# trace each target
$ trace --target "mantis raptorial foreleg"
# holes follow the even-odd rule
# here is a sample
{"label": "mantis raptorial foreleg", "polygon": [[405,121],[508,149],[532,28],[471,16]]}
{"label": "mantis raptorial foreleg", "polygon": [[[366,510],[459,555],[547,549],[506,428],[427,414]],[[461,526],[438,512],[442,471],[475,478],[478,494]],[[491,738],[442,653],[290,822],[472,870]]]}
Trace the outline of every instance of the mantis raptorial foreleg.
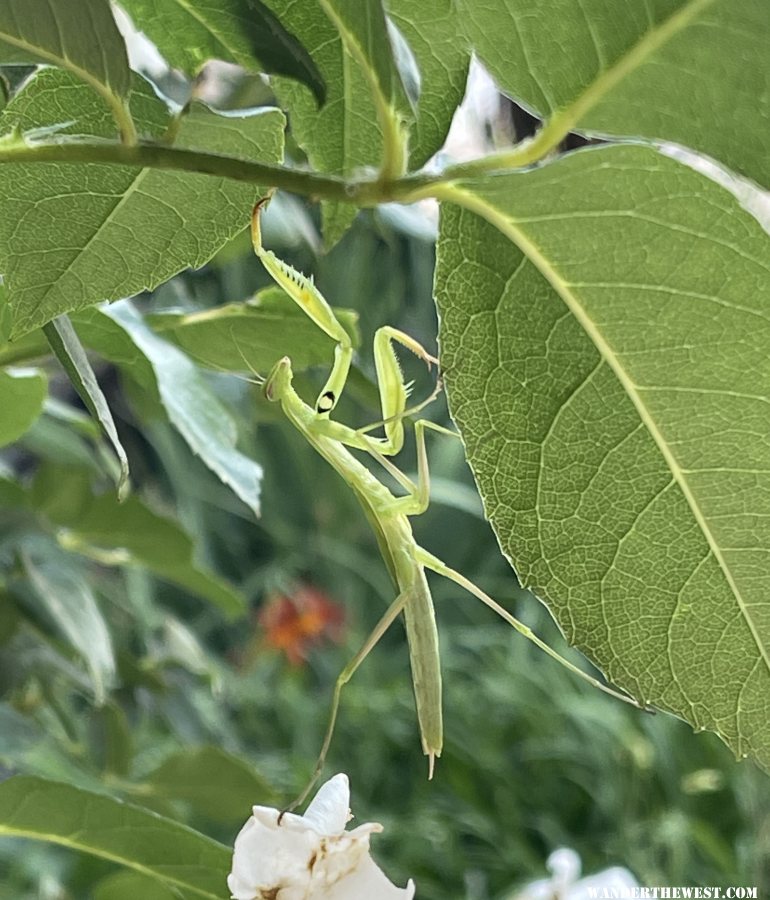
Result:
{"label": "mantis raptorial foreleg", "polygon": [[[429,503],[429,473],[425,437],[426,430],[456,434],[425,419],[414,422],[418,477],[415,483],[386,457],[397,453],[404,443],[403,420],[432,400],[438,391],[409,411],[406,407],[408,392],[392,345],[399,343],[430,365],[437,361],[410,336],[390,327],[379,328],[373,343],[385,437],[370,437],[369,428],[354,429],[329,418],[345,385],[353,355],[351,340],[312,281],[262,247],[259,219],[262,205],[255,207],[252,228],[255,251],[273,277],[322,330],[337,342],[333,366],[314,408],[306,405],[293,389],[291,363],[286,357],[278,361],[264,383],[266,398],[279,402],[290,421],[332,466],[355,493],[375,533],[382,554],[397,591],[397,597],[336,681],[328,726],[311,782],[292,808],[304,800],[322,770],[333,735],[342,689],[399,613],[404,613],[422,747],[429,759],[429,775],[443,747],[439,645],[431,597],[425,573],[426,569],[447,577],[485,603],[527,639],[589,683],[619,699],[634,704],[635,700],[605,685],[564,658],[482,590],[415,542],[409,518],[425,511]],[[363,451],[379,462],[406,493],[397,497],[350,452],[350,448]]]}
{"label": "mantis raptorial foreleg", "polygon": [[331,372],[317,399],[315,408],[318,415],[328,415],[336,405],[348,376],[353,354],[353,349],[350,336],[335,316],[330,306],[312,281],[275,256],[273,252],[265,249],[262,244],[261,233],[261,210],[269,201],[269,197],[257,203],[253,211],[251,224],[252,242],[255,252],[271,276],[317,325],[323,331],[335,341],[335,358]]}
{"label": "mantis raptorial foreleg", "polygon": [[[255,208],[252,218],[252,240],[255,251],[269,273],[303,311],[330,337],[336,342],[334,363],[330,374],[316,401],[319,431],[324,432],[323,422],[338,404],[348,376],[353,354],[350,337],[336,317],[330,306],[311,279],[305,276],[264,248],[262,244],[260,218],[262,209],[269,200],[262,200]],[[368,452],[374,446],[382,455],[396,455],[403,447],[404,436],[403,419],[408,412],[406,406],[410,387],[405,384],[399,363],[393,348],[393,343],[398,343],[413,353],[430,367],[439,361],[427,352],[414,338],[393,327],[383,326],[375,333],[373,344],[375,366],[385,438],[358,440],[351,431],[345,444]],[[329,435],[338,440],[342,433],[339,429],[329,428]],[[361,429],[356,434],[364,435],[368,429]]]}

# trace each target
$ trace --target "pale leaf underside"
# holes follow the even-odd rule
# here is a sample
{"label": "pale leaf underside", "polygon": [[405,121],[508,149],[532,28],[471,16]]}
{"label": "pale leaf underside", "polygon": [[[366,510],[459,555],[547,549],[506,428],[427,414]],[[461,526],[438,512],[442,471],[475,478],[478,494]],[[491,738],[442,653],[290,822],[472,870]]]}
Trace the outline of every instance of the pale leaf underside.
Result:
{"label": "pale leaf underside", "polygon": [[770,604],[767,599],[770,564],[770,444],[766,427],[770,390],[770,280],[764,232],[727,192],[687,168],[650,150],[630,146],[584,151],[530,173],[453,185],[445,195],[478,214],[444,208],[436,291],[442,319],[442,358],[452,413],[463,434],[490,521],[523,582],[546,601],[568,636],[616,682],[640,699],[681,715],[697,728],[715,729],[738,755],[751,755],[770,767]]}

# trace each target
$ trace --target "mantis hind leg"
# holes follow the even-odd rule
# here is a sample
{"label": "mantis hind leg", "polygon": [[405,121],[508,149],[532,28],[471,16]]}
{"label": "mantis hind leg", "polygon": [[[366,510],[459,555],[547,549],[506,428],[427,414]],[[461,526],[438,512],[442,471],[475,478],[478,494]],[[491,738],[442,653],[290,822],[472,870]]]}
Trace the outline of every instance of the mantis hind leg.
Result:
{"label": "mantis hind leg", "polygon": [[343,688],[349,681],[374,647],[393,622],[403,610],[409,598],[409,592],[404,592],[398,596],[388,608],[360,649],[341,672],[335,683],[328,723],[321,749],[310,779],[300,795],[282,811],[281,815],[294,809],[303,804],[317,782],[323,770],[334,732]]}
{"label": "mantis hind leg", "polygon": [[426,568],[451,580],[479,599],[521,634],[552,658],[590,684],[617,699],[643,709],[646,708],[632,697],[603,683],[563,657],[540,638],[527,626],[516,618],[503,607],[467,578],[421,547],[416,547],[417,560]]}

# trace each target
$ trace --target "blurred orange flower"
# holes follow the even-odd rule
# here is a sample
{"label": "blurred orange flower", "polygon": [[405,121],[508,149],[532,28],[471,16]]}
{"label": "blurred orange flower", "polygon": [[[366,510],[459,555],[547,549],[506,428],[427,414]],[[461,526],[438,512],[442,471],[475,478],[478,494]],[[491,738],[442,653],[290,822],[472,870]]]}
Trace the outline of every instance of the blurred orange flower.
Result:
{"label": "blurred orange flower", "polygon": [[344,625],[344,610],[342,606],[329,598],[327,594],[310,585],[300,585],[291,595],[274,593],[269,596],[258,614],[258,622],[264,631],[264,640],[268,646],[284,652],[289,663],[294,666],[303,665],[311,647],[318,644],[325,638],[337,643],[341,642]]}

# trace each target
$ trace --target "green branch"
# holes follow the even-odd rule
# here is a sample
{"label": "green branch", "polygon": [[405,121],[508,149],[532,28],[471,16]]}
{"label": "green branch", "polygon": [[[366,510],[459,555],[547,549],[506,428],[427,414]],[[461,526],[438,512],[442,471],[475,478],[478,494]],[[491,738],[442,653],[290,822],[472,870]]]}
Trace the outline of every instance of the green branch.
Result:
{"label": "green branch", "polygon": [[42,142],[28,143],[19,137],[0,140],[0,164],[17,163],[98,163],[195,172],[281,189],[311,197],[353,203],[359,206],[372,206],[382,202],[400,201],[407,202],[430,194],[430,186],[443,179],[416,175],[388,182],[372,179],[349,181],[333,175],[323,175],[282,166],[269,165],[226,156],[150,143],[130,145],[107,141],[89,141],[81,139],[62,139],[51,143]]}

